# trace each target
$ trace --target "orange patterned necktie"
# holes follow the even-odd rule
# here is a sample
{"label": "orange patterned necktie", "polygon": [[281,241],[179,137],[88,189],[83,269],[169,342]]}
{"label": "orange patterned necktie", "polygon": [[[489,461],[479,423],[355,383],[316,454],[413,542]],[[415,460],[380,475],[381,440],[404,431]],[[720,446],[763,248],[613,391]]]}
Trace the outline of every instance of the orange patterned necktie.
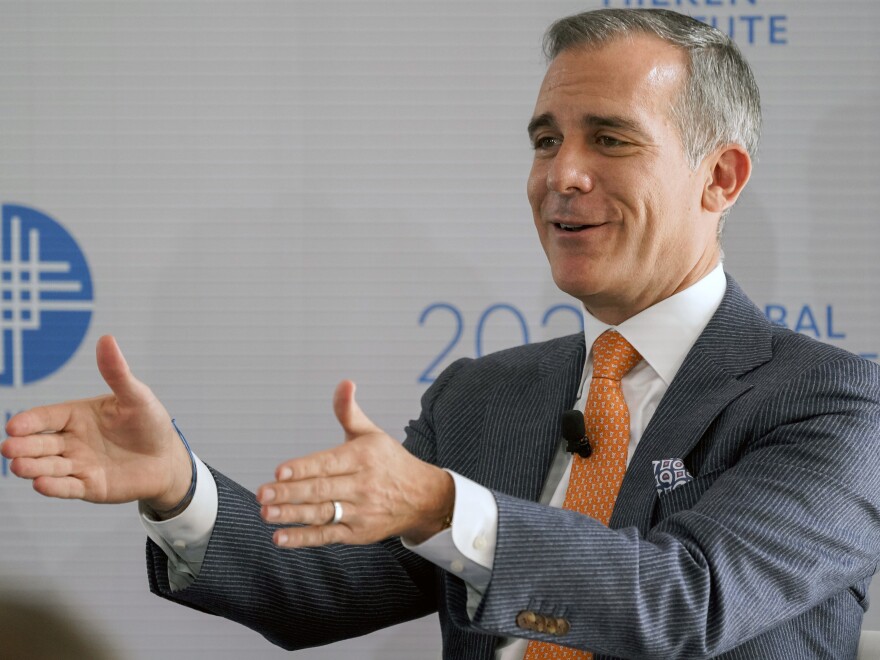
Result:
{"label": "orange patterned necktie", "polygon": [[[592,455],[586,459],[574,454],[563,508],[582,513],[608,525],[625,474],[630,434],[629,412],[621,390],[621,380],[643,357],[615,330],[607,330],[595,341],[593,347],[593,373],[585,409],[585,429],[592,448]],[[531,641],[523,660],[547,660],[592,659],[592,653],[544,642]]]}

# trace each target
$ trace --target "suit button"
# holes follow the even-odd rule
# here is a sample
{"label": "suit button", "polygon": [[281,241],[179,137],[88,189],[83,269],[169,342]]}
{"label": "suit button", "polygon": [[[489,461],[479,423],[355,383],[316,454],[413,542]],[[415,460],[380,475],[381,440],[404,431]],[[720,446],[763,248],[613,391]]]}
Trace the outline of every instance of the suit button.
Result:
{"label": "suit button", "polygon": [[562,636],[566,635],[570,630],[570,623],[566,619],[562,618],[558,618],[556,621],[556,626],[558,634]]}
{"label": "suit button", "polygon": [[530,630],[534,629],[534,625],[536,620],[536,615],[530,611],[522,611],[517,615],[516,622],[517,626],[524,629]]}
{"label": "suit button", "polygon": [[545,617],[541,615],[536,615],[537,619],[535,625],[535,630],[542,633],[546,631],[547,625],[547,621]]}

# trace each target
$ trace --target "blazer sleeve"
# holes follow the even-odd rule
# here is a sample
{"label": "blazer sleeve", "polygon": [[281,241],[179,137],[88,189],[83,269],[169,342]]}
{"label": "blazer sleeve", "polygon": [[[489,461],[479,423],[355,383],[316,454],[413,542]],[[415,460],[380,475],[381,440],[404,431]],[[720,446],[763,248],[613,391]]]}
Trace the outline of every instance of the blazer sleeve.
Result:
{"label": "blazer sleeve", "polygon": [[[739,447],[722,470],[701,475],[685,487],[695,489],[689,494],[672,491],[686,505],[662,518],[643,536],[635,528],[609,529],[585,516],[496,493],[499,510],[498,539],[491,582],[472,623],[461,611],[451,613],[456,623],[498,635],[525,636],[626,658],[713,657],[809,610],[874,574],[880,553],[880,389],[877,366],[852,356],[814,366],[783,386],[754,390],[750,399],[740,405],[738,418],[709,428],[716,441]],[[517,614],[525,609],[570,621],[570,631],[562,637],[530,632],[516,626]]]}
{"label": "blazer sleeve", "polygon": [[151,591],[169,600],[238,622],[260,633],[271,642],[288,650],[310,647],[364,634],[380,628],[423,616],[436,609],[435,587],[436,577],[433,566],[402,547],[397,538],[366,546],[335,545],[297,550],[280,549],[272,543],[272,534],[276,526],[268,525],[259,517],[259,507],[253,494],[221,474],[212,470],[217,482],[219,501],[218,517],[199,576],[190,587],[172,593],[167,580],[167,557],[160,548],[148,540],[147,563]]}
{"label": "blazer sleeve", "polygon": [[[272,535],[277,526],[264,523],[254,494],[212,468],[217,483],[219,503],[218,516],[198,578],[187,589],[171,592],[167,576],[167,556],[153,541],[147,541],[147,565],[150,590],[163,598],[241,623],[265,636],[269,641],[288,650],[315,646],[361,635],[437,611],[440,569],[402,546],[397,537],[367,546],[334,545],[294,550],[277,548],[272,542]],[[406,448],[421,459],[432,462],[437,458],[431,435],[408,438]],[[450,366],[423,396],[426,409],[465,360]]]}

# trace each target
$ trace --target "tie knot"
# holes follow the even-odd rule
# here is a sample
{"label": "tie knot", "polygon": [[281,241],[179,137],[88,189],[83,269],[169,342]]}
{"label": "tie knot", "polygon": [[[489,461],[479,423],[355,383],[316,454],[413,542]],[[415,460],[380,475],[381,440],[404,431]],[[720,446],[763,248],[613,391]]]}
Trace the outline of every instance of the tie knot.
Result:
{"label": "tie knot", "polygon": [[593,345],[593,378],[603,378],[619,381],[643,358],[638,352],[624,337],[614,330],[607,330],[597,338]]}

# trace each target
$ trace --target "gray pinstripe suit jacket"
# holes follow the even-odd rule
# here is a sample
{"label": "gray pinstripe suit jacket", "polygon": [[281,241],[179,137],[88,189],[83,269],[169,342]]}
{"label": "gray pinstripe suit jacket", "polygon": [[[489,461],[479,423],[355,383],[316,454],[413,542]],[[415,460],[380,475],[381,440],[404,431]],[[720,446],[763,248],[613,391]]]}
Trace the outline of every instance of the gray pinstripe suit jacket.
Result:
{"label": "gray pinstripe suit jacket", "polygon": [[[191,588],[170,593],[163,551],[149,543],[147,555],[151,589],[166,598],[244,623],[285,648],[302,648],[353,636],[439,610],[446,659],[491,659],[497,636],[523,636],[514,619],[525,609],[569,619],[572,630],[562,639],[529,632],[530,636],[595,650],[599,658],[696,658],[757,659],[855,658],[868,585],[880,557],[880,369],[872,363],[769,324],[731,279],[721,306],[689,354],[647,428],[627,472],[609,529],[579,514],[535,505],[560,436],[560,413],[573,405],[586,352],[582,334],[452,364],[424,394],[422,415],[408,427],[406,445],[415,455],[481,482],[495,491],[499,512],[498,540],[492,580],[473,622],[465,614],[466,591],[463,582],[404,549],[395,538],[367,547],[334,546],[302,551],[277,551],[252,494],[218,473],[219,515],[200,575]],[[655,490],[651,460],[682,457],[695,480],[660,497]]]}

